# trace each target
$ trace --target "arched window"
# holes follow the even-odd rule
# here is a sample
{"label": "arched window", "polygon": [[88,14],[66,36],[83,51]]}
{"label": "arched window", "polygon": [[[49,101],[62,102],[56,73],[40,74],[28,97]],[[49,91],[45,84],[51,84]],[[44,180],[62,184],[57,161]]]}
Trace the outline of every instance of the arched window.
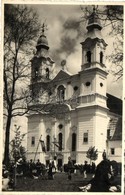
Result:
{"label": "arched window", "polygon": [[72,136],[72,151],[76,151],[76,133],[73,133]]}
{"label": "arched window", "polygon": [[100,55],[100,63],[103,63],[103,52],[101,50]]}
{"label": "arched window", "polygon": [[38,76],[38,67],[35,67],[35,78],[39,77]]}
{"label": "arched window", "polygon": [[87,51],[87,62],[90,63],[91,63],[91,51]]}
{"label": "arched window", "polygon": [[46,68],[46,78],[49,79],[49,68]]}
{"label": "arched window", "polygon": [[63,138],[62,133],[59,133],[58,140],[59,138],[59,151],[62,151],[62,144]]}
{"label": "arched window", "polygon": [[50,136],[48,134],[46,137],[46,150],[49,151],[50,151]]}
{"label": "arched window", "polygon": [[58,87],[58,90],[57,94],[58,92],[57,96],[58,94],[58,99],[61,101],[65,99],[65,89],[63,85],[61,85]]}

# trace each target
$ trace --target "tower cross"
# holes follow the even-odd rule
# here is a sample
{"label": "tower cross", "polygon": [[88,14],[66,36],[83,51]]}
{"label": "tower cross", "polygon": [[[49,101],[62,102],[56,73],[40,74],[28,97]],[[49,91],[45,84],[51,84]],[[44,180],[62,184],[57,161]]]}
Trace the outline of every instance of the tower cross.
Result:
{"label": "tower cross", "polygon": [[47,25],[44,23],[43,22],[41,29],[42,27],[42,34],[44,35],[45,30],[49,30],[47,29]]}

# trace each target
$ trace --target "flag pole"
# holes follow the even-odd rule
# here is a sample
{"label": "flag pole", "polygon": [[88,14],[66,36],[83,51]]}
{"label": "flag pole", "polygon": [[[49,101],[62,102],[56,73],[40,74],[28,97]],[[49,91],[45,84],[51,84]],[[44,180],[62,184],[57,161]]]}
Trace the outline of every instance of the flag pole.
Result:
{"label": "flag pole", "polygon": [[38,143],[35,154],[34,159],[34,163],[35,161],[36,157],[39,145],[42,135],[41,135],[39,139]]}

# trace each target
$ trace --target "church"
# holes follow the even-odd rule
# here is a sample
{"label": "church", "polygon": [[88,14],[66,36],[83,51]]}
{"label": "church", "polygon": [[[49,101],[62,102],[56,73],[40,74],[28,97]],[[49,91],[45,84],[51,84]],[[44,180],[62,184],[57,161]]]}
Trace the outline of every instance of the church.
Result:
{"label": "church", "polygon": [[28,120],[27,157],[28,160],[32,159],[36,162],[38,158],[43,163],[47,164],[53,159],[58,166],[61,166],[67,163],[69,155],[74,163],[83,164],[85,160],[89,161],[86,156],[86,153],[91,146],[98,150],[98,158],[95,163],[102,161],[102,154],[105,149],[108,157],[121,163],[122,155],[122,101],[119,99],[107,93],[107,70],[105,62],[105,53],[107,45],[101,33],[103,29],[99,20],[94,10],[89,16],[87,27],[86,25],[87,33],[84,39],[81,43],[81,60],[82,58],[81,70],[76,74],[71,74],[67,69],[65,60],[62,61],[61,65],[61,69],[55,76],[54,73],[55,68],[54,66],[54,62],[49,53],[49,46],[47,38],[44,31],[44,24],[43,26],[41,35],[38,39],[36,46],[36,52],[31,61],[31,80],[30,87],[32,102],[29,107],[29,112],[27,116]]}

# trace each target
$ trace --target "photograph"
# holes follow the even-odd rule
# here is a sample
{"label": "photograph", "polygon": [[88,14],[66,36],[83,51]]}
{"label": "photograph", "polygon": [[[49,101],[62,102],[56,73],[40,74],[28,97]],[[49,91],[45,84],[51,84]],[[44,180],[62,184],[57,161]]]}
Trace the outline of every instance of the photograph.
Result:
{"label": "photograph", "polygon": [[40,192],[46,194],[50,192],[67,193],[79,193],[83,192],[98,193],[114,193],[123,194],[124,188],[124,176],[123,113],[123,52],[124,4],[120,3],[81,3],[46,3],[43,1],[30,2],[26,1],[21,1],[3,2],[2,9],[2,16],[3,20],[2,31],[3,84],[2,135],[1,169],[2,187],[2,194],[9,192]]}

